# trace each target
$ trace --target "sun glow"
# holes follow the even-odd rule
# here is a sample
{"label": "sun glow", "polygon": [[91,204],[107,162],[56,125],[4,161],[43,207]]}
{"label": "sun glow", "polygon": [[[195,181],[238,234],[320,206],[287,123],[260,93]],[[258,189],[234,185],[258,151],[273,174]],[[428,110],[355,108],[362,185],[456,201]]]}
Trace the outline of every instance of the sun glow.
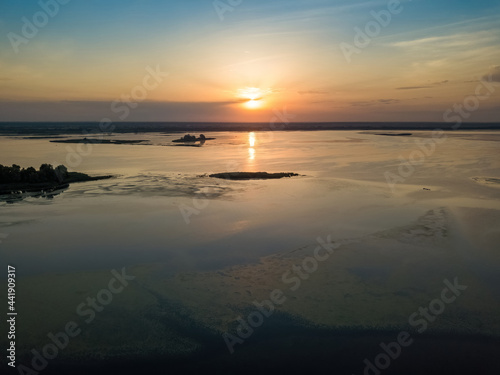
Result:
{"label": "sun glow", "polygon": [[242,98],[248,99],[251,100],[256,100],[261,99],[264,93],[261,89],[254,87],[246,87],[238,90],[238,95]]}
{"label": "sun glow", "polygon": [[245,99],[244,106],[249,109],[255,109],[259,108],[263,106],[264,102],[263,98],[273,90],[269,89],[262,89],[254,87],[244,87],[246,88],[239,89],[237,95],[240,99]]}
{"label": "sun glow", "polygon": [[244,104],[246,108],[251,109],[256,109],[262,106],[262,100],[250,100],[244,103]]}

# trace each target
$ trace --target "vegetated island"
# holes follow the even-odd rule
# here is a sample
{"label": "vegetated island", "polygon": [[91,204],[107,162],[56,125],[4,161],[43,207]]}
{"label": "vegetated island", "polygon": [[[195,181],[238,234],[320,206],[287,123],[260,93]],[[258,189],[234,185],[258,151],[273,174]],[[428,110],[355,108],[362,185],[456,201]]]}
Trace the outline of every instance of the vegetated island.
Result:
{"label": "vegetated island", "polygon": [[145,142],[147,142],[147,140],[119,140],[97,139],[92,139],[84,138],[82,139],[74,139],[52,140],[49,142],[56,143],[79,143],[90,144],[88,143],[95,144],[118,144],[118,145],[122,144],[126,144],[130,145],[139,144]]}
{"label": "vegetated island", "polygon": [[171,142],[178,143],[190,143],[199,142],[203,143],[208,140],[215,140],[215,138],[207,138],[204,134],[200,134],[199,138],[194,135],[192,135],[188,134],[183,137],[179,139],[174,140]]}
{"label": "vegetated island", "polygon": [[283,172],[279,173],[257,172],[225,172],[223,173],[218,173],[209,175],[209,177],[216,178],[231,180],[246,180],[269,179],[277,179],[295,177],[300,175],[298,174],[289,172],[285,173]]}
{"label": "vegetated island", "polygon": [[0,195],[43,191],[48,192],[69,187],[69,183],[93,181],[107,179],[113,177],[109,175],[103,176],[92,177],[86,174],[77,172],[69,172],[65,166],[61,165],[55,168],[49,164],[42,164],[38,171],[33,167],[23,168],[15,164],[10,167],[4,166],[0,164]]}

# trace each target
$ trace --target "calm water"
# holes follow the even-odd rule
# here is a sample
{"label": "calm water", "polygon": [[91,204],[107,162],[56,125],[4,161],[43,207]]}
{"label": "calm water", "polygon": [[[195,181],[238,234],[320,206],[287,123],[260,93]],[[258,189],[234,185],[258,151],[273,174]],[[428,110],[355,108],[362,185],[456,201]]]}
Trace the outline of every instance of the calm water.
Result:
{"label": "calm water", "polygon": [[[75,184],[54,199],[32,198],[13,204],[1,203],[0,224],[9,237],[2,245],[3,253],[13,262],[20,264],[20,274],[28,274],[101,268],[151,262],[168,262],[174,271],[219,268],[226,265],[257,260],[261,256],[300,247],[320,235],[331,234],[346,238],[409,223],[429,209],[448,204],[499,208],[498,190],[485,188],[472,181],[472,176],[499,176],[499,135],[495,133],[488,141],[472,139],[486,136],[479,132],[465,139],[456,137],[447,140],[406,180],[407,185],[397,184],[394,194],[386,183],[385,171],[397,172],[399,156],[407,157],[415,148],[415,138],[387,137],[351,132],[314,132],[212,133],[217,139],[200,148],[171,147],[170,140],[178,137],[155,134],[113,137],[121,139],[148,139],[153,146],[94,145],[90,151],[80,145],[51,143],[46,140],[1,138],[2,163],[37,167],[43,162],[68,165],[66,158],[73,160],[75,154],[81,155],[81,163],[73,169],[92,174],[114,174],[115,178],[105,181]],[[222,171],[293,171],[304,176],[293,180],[232,182],[196,176]],[[440,191],[418,195],[423,187]],[[180,206],[189,218],[189,225],[182,214]],[[430,133],[416,133],[429,138]]]}
{"label": "calm water", "polygon": [[[420,142],[431,140],[431,132],[413,132],[413,137],[390,137],[355,131],[323,131],[319,132],[223,132],[206,134],[216,139],[198,148],[172,146],[171,140],[179,137],[157,133],[114,136],[110,139],[145,140],[145,145],[93,145],[90,149],[78,144],[50,143],[48,139],[0,138],[1,164],[39,167],[40,163],[64,164],[91,175],[113,174],[113,179],[72,185],[52,198],[29,198],[15,202],[0,202],[1,258],[16,266],[18,274],[27,287],[68,284],[66,289],[55,292],[59,301],[64,298],[76,302],[60,308],[61,319],[41,325],[40,335],[63,322],[86,293],[81,274],[99,280],[112,269],[126,268],[144,271],[139,282],[144,288],[166,287],[155,292],[172,301],[194,309],[191,318],[199,324],[219,330],[229,327],[245,304],[251,305],[253,297],[243,298],[246,292],[259,296],[260,291],[280,284],[281,267],[288,267],[280,254],[296,254],[297,262],[306,255],[294,252],[314,245],[317,237],[330,235],[336,241],[353,241],[358,243],[338,259],[336,272],[346,272],[345,282],[355,288],[343,297],[331,296],[338,282],[327,288],[323,282],[330,272],[316,278],[313,292],[302,291],[304,299],[284,307],[283,313],[330,327],[351,325],[381,328],[404,325],[408,315],[441,289],[443,279],[463,275],[476,290],[460,306],[472,320],[465,327],[459,311],[442,321],[442,329],[500,335],[497,304],[500,258],[497,251],[500,238],[500,192],[497,180],[500,176],[500,133],[487,131],[449,133],[446,140],[436,145],[413,171],[403,177],[398,172],[401,157],[407,160]],[[221,269],[229,274],[264,273],[272,281],[239,285],[239,275],[230,286],[232,295],[213,295],[214,311],[204,305],[202,285],[213,285],[212,292],[225,290],[216,275]],[[226,171],[297,172],[301,177],[266,181],[229,181],[210,178],[205,174]],[[377,317],[346,315],[332,319],[330,306],[348,303],[345,297],[357,294],[362,308],[376,311]],[[182,292],[168,279],[177,275],[194,275],[193,284]],[[208,323],[209,317],[222,311],[226,305],[238,306],[217,323]],[[385,302],[378,297],[371,302],[363,296],[384,295],[383,290],[400,293]],[[415,294],[399,302],[397,295],[404,295],[399,284],[412,286]],[[392,189],[386,180],[386,171],[404,179]],[[40,341],[28,338],[23,347],[31,347]],[[378,292],[362,290],[380,284]],[[123,302],[125,307],[140,303],[135,300]],[[23,304],[28,308],[34,302],[25,297]],[[355,372],[366,355],[362,351]],[[92,339],[88,338],[81,344],[91,346]],[[132,357],[140,360],[141,356],[132,350]],[[387,306],[400,306],[389,312]],[[161,272],[153,267],[161,265]]]}

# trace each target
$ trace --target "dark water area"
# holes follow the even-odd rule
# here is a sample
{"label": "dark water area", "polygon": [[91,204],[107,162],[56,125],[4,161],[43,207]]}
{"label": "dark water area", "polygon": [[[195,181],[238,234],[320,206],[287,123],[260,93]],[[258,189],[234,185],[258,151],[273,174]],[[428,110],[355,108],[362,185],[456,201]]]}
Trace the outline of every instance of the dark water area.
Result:
{"label": "dark water area", "polygon": [[[128,133],[163,132],[195,132],[202,131],[206,132],[215,131],[273,131],[278,130],[282,131],[333,130],[432,130],[436,129],[453,130],[454,123],[408,122],[324,122],[320,123],[310,122],[300,122],[283,124],[257,123],[246,123],[242,122],[234,123],[188,122],[126,122],[103,124],[96,122],[0,122],[0,134],[19,135],[38,135],[42,136],[66,134],[71,134]],[[483,130],[500,129],[500,123],[465,123],[460,126],[460,130]]]}
{"label": "dark water area", "polygon": [[413,334],[414,340],[411,345],[394,351],[390,358],[381,347],[381,343],[389,345],[395,341],[400,331],[379,331],[359,328],[327,329],[297,326],[285,315],[272,318],[246,342],[237,348],[234,354],[230,355],[219,335],[213,334],[187,326],[181,328],[185,334],[194,335],[205,344],[195,355],[172,357],[150,355],[142,359],[126,357],[106,361],[89,359],[78,363],[52,363],[43,373],[48,375],[71,374],[79,375],[90,374],[121,374],[126,375],[150,373],[171,374],[304,374],[378,375],[383,374],[432,375],[451,374],[458,375],[473,374],[490,375],[497,374],[500,369],[500,341],[484,337],[474,336],[466,337],[452,334],[428,335]]}
{"label": "dark water area", "polygon": [[[97,351],[69,361],[64,360],[64,354],[52,361],[48,361],[47,367],[41,372],[46,375],[70,374],[75,375],[104,375],[113,374],[130,375],[151,373],[162,374],[289,374],[392,375],[468,375],[473,374],[496,375],[500,369],[500,339],[476,334],[459,334],[452,332],[419,333],[413,329],[405,331],[396,328],[378,329],[363,326],[330,328],[318,326],[288,313],[276,312],[264,320],[262,325],[247,328],[250,336],[233,346],[234,352],[230,353],[221,333],[202,326],[195,320],[182,314],[171,301],[164,300],[171,310],[172,315],[161,320],[161,324],[183,337],[190,338],[199,343],[201,347],[193,353],[170,355],[155,352],[154,348],[149,348],[140,356],[131,356],[126,353],[108,360],[104,354]],[[397,345],[398,338],[404,332],[407,336],[406,345]],[[29,367],[32,356],[20,361]],[[236,323],[231,331],[236,335]]]}

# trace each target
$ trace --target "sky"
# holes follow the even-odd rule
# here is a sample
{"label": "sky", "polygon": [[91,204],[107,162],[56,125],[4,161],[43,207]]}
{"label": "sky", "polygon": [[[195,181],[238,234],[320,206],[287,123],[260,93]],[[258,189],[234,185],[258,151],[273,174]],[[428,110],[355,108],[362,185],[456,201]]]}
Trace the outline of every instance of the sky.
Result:
{"label": "sky", "polygon": [[269,122],[278,117],[286,121],[306,122],[415,121],[443,121],[458,114],[467,122],[500,122],[500,2],[496,0],[360,0],[106,0],[24,0],[0,3],[0,121],[152,121]]}

